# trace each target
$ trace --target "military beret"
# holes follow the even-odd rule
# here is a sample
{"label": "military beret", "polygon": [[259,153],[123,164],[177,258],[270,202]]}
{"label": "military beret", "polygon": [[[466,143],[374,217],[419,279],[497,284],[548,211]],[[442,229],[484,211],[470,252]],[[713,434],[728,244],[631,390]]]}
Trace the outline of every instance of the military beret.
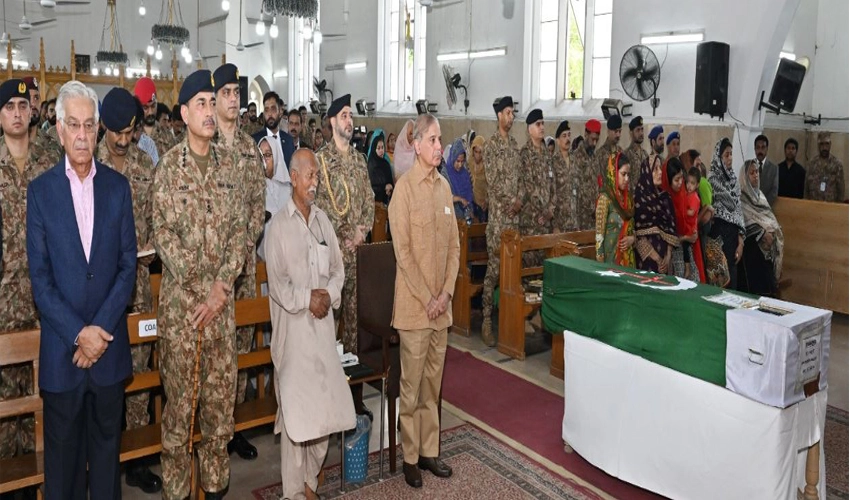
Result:
{"label": "military beret", "polygon": [[134,87],[134,93],[142,105],[146,105],[150,102],[156,100],[156,88],[153,80],[147,77],[141,77],[136,83]]}
{"label": "military beret", "polygon": [[27,87],[24,81],[19,79],[9,79],[0,85],[0,107],[5,106],[12,97],[20,97],[29,101],[29,95]]}
{"label": "military beret", "polygon": [[565,131],[569,131],[569,124],[567,120],[565,120],[559,123],[555,136],[555,138],[558,138]]}
{"label": "military beret", "polygon": [[24,77],[23,80],[28,90],[37,90],[39,89],[38,85],[38,81],[36,77]]}
{"label": "military beret", "polygon": [[642,116],[635,116],[629,123],[629,130],[633,130],[638,127],[642,127],[643,125],[643,120]]}
{"label": "military beret", "polygon": [[609,117],[606,125],[609,130],[617,130],[622,128],[622,117],[618,114],[614,114]]}
{"label": "military beret", "polygon": [[234,64],[226,63],[217,68],[214,72],[213,76],[215,83],[214,92],[217,92],[227,84],[234,83],[239,83],[239,74],[238,69]]}
{"label": "military beret", "polygon": [[541,109],[535,108],[529,112],[526,118],[526,124],[529,125],[533,124],[539,120],[543,120],[543,114]]}
{"label": "military beret", "polygon": [[666,144],[668,145],[675,139],[681,139],[678,131],[673,131],[667,136],[666,140]]}
{"label": "military beret", "polygon": [[823,143],[831,143],[831,133],[827,131],[822,131],[817,133],[817,140],[818,144]]}
{"label": "military beret", "polygon": [[103,100],[100,117],[106,129],[115,132],[119,132],[134,125],[136,121],[138,107],[136,99],[130,92],[122,88],[117,87],[110,90],[106,95]]}
{"label": "military beret", "polygon": [[591,119],[586,122],[585,128],[588,132],[593,133],[597,133],[597,134],[601,132],[601,123],[595,119]]}
{"label": "military beret", "polygon": [[182,105],[186,104],[197,94],[201,92],[214,92],[215,84],[213,76],[209,70],[201,69],[194,72],[185,79],[179,93],[178,102]]}
{"label": "military beret", "polygon": [[493,107],[496,113],[498,113],[505,109],[509,107],[513,108],[514,102],[512,96],[504,96],[495,103],[494,103]]}
{"label": "military beret", "polygon": [[334,100],[333,101],[327,111],[328,118],[336,116],[345,107],[351,107],[351,94],[346,94]]}
{"label": "military beret", "polygon": [[651,130],[648,136],[650,138],[649,139],[653,140],[664,132],[663,127],[660,125],[655,125]]}

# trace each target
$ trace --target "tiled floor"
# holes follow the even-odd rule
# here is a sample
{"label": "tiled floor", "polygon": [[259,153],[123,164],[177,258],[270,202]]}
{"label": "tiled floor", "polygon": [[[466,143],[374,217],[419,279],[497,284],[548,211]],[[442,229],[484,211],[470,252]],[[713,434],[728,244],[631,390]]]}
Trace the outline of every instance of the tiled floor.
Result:
{"label": "tiled floor", "polygon": [[[259,456],[257,460],[248,462],[232,455],[231,487],[227,498],[250,500],[252,490],[280,481],[280,464],[279,449],[270,428],[261,428],[246,434],[254,445],[258,448]],[[512,372],[563,395],[563,383],[549,374],[550,351],[529,356],[525,361],[512,360],[492,348],[484,346],[477,335],[467,338],[451,334],[449,340],[450,344],[461,349],[473,351],[477,355],[494,362]],[[828,404],[848,411],[848,332],[848,315],[834,315],[832,323],[829,371],[829,381]],[[160,495],[146,495],[136,488],[129,488],[124,485],[123,497],[128,500],[160,498]],[[378,420],[379,393],[367,388],[366,401]],[[464,422],[444,408],[442,418],[443,428],[452,428]],[[327,464],[334,464],[339,462],[338,440],[334,437],[331,441]],[[370,451],[378,448],[379,436],[376,432],[370,438]],[[157,464],[151,469],[159,474],[160,470]],[[385,423],[385,437],[388,427]]]}

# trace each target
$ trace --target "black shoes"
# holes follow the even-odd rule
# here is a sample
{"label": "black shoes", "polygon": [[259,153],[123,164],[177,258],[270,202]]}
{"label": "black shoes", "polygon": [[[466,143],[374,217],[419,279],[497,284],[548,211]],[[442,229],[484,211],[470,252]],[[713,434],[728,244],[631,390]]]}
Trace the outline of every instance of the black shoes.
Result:
{"label": "black shoes", "polygon": [[452,469],[438,458],[419,457],[418,468],[424,470],[428,470],[437,477],[446,478],[451,477],[452,473]]}
{"label": "black shoes", "polygon": [[204,492],[204,496],[206,500],[220,500],[224,498],[224,491],[220,491],[222,492],[211,492],[213,493]]}
{"label": "black shoes", "polygon": [[419,470],[416,465],[403,462],[403,470],[405,481],[408,485],[414,488],[422,488],[422,479],[421,474]]}
{"label": "black shoes", "polygon": [[153,494],[161,491],[162,487],[162,481],[160,477],[151,472],[149,468],[144,466],[138,466],[134,467],[128,467],[126,473],[125,481],[128,486],[141,488],[139,489],[148,494]]}
{"label": "black shoes", "polygon": [[227,447],[228,453],[232,453],[235,451],[243,460],[252,460],[256,459],[258,455],[257,450],[250,442],[249,443],[240,432],[236,432],[233,437],[233,439],[229,442]]}

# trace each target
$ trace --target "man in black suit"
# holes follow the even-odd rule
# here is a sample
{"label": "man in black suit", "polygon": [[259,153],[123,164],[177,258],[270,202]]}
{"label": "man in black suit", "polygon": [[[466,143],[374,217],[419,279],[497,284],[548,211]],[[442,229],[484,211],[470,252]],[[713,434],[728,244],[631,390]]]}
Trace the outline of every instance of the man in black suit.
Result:
{"label": "man in black suit", "polygon": [[283,157],[288,170],[293,152],[294,154],[295,148],[293,138],[286,131],[279,129],[279,124],[282,117],[282,101],[276,92],[270,91],[265,94],[263,98],[265,128],[251,136],[256,143],[263,137],[269,137],[270,139],[279,141],[283,153]]}
{"label": "man in black suit", "polygon": [[99,115],[97,94],[77,80],[62,85],[57,100],[57,131],[66,154],[60,162],[30,183],[27,194],[27,252],[34,300],[41,319],[39,385],[43,400],[45,498],[80,499],[88,499],[120,499],[119,458],[124,397],[124,381],[132,372],[126,312],[135,283],[137,249],[130,183],[123,175],[94,160]]}

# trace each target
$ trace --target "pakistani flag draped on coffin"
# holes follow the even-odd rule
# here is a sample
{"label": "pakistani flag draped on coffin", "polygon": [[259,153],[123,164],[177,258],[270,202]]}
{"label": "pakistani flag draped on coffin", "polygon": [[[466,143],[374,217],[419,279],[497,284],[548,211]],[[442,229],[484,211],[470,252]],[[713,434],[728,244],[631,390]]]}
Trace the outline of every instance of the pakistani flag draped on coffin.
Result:
{"label": "pakistani flag draped on coffin", "polygon": [[545,260],[542,313],[545,325],[552,332],[570,331],[599,340],[619,349],[675,370],[725,387],[726,333],[726,307],[701,299],[719,293],[720,289],[669,276],[644,272],[571,256]]}

